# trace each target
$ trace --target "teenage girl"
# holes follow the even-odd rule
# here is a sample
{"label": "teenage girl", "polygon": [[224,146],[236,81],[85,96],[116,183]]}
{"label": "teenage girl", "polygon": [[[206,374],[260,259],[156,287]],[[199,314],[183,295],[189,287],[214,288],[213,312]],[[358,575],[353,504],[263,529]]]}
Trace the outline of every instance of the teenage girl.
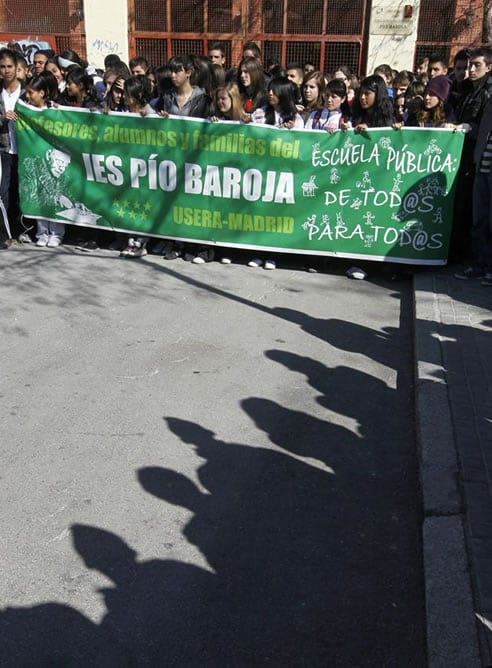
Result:
{"label": "teenage girl", "polygon": [[[252,113],[252,123],[266,124],[279,128],[291,129],[295,128],[300,129],[304,127],[304,122],[297,110],[294,84],[286,77],[278,77],[271,80],[268,87],[268,104]],[[248,266],[253,267],[263,267],[268,270],[272,270],[276,268],[276,261],[270,257],[264,258],[256,257],[248,262]]]}
{"label": "teenage girl", "polygon": [[[46,109],[52,106],[52,96],[57,94],[58,86],[56,78],[49,71],[45,71],[40,74],[33,77],[28,83],[25,92],[25,98],[27,103],[38,109]],[[43,219],[37,219],[36,245],[42,247],[46,246],[51,248],[58,247],[62,242],[65,231],[65,224],[58,222],[50,221]]]}
{"label": "teenage girl", "polygon": [[124,90],[125,77],[122,76],[115,79],[111,85],[102,102],[101,103],[101,110],[105,113],[116,111],[119,112],[128,111],[125,103]]}
{"label": "teenage girl", "polygon": [[[137,114],[144,117],[157,117],[158,115],[149,103],[152,92],[151,85],[146,75],[132,75],[123,82],[123,95],[126,111]],[[127,246],[120,251],[120,256],[129,258],[142,257],[148,253],[146,248],[149,238],[144,236],[129,237],[127,241]],[[121,236],[117,236],[112,245],[115,249],[121,240]]]}
{"label": "teenage girl", "polygon": [[244,57],[239,64],[237,72],[237,82],[243,104],[243,108],[245,113],[245,121],[251,120],[251,114],[257,109],[267,104],[267,100],[265,86],[265,76],[261,62],[257,59],[252,57]]}
{"label": "teenage girl", "polygon": [[304,124],[303,120],[297,110],[295,99],[295,88],[291,81],[286,77],[278,77],[271,80],[268,87],[267,98],[268,102],[265,106],[254,111],[251,119],[253,123],[273,125],[278,128],[303,128]]}
{"label": "teenage girl", "polygon": [[55,78],[57,82],[58,94],[57,98],[52,100],[58,102],[61,104],[67,104],[65,89],[66,89],[66,81],[63,72],[58,63],[58,59],[55,57],[51,57],[46,61],[44,69],[46,72],[50,72]]}
{"label": "teenage girl", "polygon": [[241,121],[244,114],[240,93],[237,85],[231,82],[217,88],[214,95],[213,106],[213,113],[209,120],[216,121],[224,120],[237,121]]}
{"label": "teenage girl", "polygon": [[340,65],[334,74],[334,78],[339,79],[343,81],[346,87],[347,95],[347,101],[349,106],[351,107],[357,91],[359,87],[358,79],[347,65]]}
{"label": "teenage girl", "polygon": [[343,81],[338,79],[334,79],[328,83],[325,92],[325,107],[312,112],[306,122],[305,129],[325,130],[329,132],[334,132],[342,127],[342,123],[347,130],[348,126],[348,121],[350,114],[350,110],[347,101],[346,87]]}
{"label": "teenage girl", "polygon": [[312,114],[321,111],[325,105],[325,100],[324,96],[326,87],[326,82],[324,74],[318,70],[305,75],[302,86],[303,106],[304,104],[303,118],[306,123]]}
{"label": "teenage girl", "polygon": [[66,84],[67,102],[69,106],[87,108],[97,108],[97,101],[92,77],[81,67],[77,65],[72,65],[65,71]]}
{"label": "teenage girl", "polygon": [[371,75],[362,81],[358,93],[355,98],[352,107],[352,122],[355,129],[361,131],[369,128],[390,127],[394,124],[394,115],[392,103],[388,96],[385,81],[378,75]]}
{"label": "teenage girl", "polygon": [[140,114],[142,116],[158,116],[154,109],[150,106],[151,84],[145,75],[132,75],[124,81],[123,91],[124,101],[128,112]]}
{"label": "teenage girl", "polygon": [[430,79],[424,91],[423,98],[423,107],[413,115],[407,119],[405,125],[432,128],[454,128],[455,124],[450,122],[445,107],[445,102],[448,97],[451,85],[447,76],[439,75]]}

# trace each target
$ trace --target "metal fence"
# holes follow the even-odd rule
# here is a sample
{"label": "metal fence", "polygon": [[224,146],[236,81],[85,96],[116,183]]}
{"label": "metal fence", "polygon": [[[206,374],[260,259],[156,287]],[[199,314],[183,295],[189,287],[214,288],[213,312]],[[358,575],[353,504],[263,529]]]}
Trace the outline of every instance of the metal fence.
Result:
{"label": "metal fence", "polygon": [[255,0],[130,0],[130,53],[146,56],[154,65],[162,64],[172,55],[207,53],[209,42],[218,41],[223,45],[229,66],[236,66],[241,57],[242,47],[246,41],[253,40],[261,47],[265,63],[312,62],[316,68],[328,72],[336,70],[343,63],[357,72],[361,69],[364,56],[363,50],[368,0]]}
{"label": "metal fence", "polygon": [[34,39],[39,35],[51,35],[56,46],[56,51],[60,52],[67,48],[71,48],[84,57],[86,53],[85,30],[82,0],[44,0],[42,4],[29,0],[15,0],[15,2],[0,2],[0,28],[3,34],[16,34],[22,36],[29,36]]}

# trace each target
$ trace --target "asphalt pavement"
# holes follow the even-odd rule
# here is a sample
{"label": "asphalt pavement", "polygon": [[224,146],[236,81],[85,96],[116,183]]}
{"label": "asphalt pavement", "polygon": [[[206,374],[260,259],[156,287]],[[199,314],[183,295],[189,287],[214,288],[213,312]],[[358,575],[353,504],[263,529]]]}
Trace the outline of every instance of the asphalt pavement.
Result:
{"label": "asphalt pavement", "polygon": [[428,566],[416,443],[411,278],[373,266],[366,281],[348,280],[343,261],[328,263],[320,273],[307,273],[298,258],[281,257],[277,271],[214,263],[198,265],[152,257],[125,260],[106,250],[85,254],[67,245],[58,249],[17,247],[1,253],[2,422],[0,634],[1,666],[142,666],[379,666],[404,668],[427,665],[424,565]]}

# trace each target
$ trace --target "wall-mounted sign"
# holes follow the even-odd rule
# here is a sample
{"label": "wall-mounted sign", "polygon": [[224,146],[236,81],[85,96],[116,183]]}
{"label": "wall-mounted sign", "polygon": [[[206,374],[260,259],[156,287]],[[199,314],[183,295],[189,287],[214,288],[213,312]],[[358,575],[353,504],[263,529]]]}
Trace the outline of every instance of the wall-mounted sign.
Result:
{"label": "wall-mounted sign", "polygon": [[[413,19],[408,10],[409,5],[398,3],[396,7],[394,1],[391,5],[385,2],[384,4],[373,6],[371,14],[370,29],[370,33],[376,35],[409,35],[415,30],[415,24]],[[404,18],[406,14],[408,18]]]}

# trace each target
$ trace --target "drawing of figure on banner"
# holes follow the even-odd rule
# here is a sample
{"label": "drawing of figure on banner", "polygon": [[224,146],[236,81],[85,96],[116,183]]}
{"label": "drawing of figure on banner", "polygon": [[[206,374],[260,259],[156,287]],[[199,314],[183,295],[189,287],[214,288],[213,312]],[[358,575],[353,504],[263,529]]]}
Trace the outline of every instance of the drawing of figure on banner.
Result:
{"label": "drawing of figure on banner", "polygon": [[55,214],[69,221],[90,225],[95,225],[101,216],[93,213],[81,202],[72,203],[73,196],[70,189],[70,180],[66,173],[71,161],[71,155],[59,149],[51,148],[44,153],[44,158],[34,157],[25,157],[24,162],[27,178],[23,179],[19,186],[22,194],[45,205],[54,204],[58,209]]}

